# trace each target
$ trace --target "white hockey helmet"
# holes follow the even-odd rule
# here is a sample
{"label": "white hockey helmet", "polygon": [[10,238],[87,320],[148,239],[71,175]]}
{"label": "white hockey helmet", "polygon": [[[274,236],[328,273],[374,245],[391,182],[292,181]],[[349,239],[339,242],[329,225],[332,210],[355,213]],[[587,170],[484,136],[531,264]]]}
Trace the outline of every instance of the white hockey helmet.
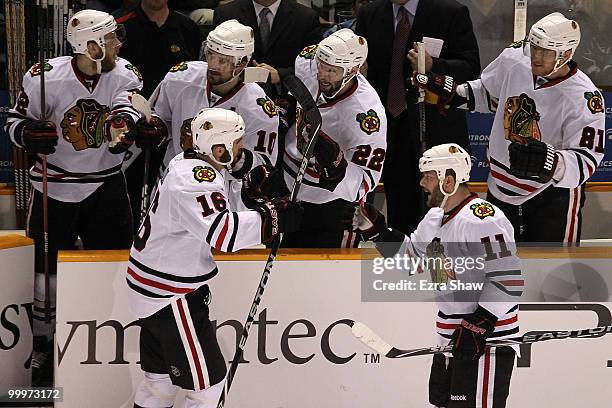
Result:
{"label": "white hockey helmet", "polygon": [[[470,176],[471,164],[471,159],[469,154],[461,147],[454,143],[448,143],[435,146],[425,151],[419,161],[419,170],[423,173],[427,171],[435,171],[438,178],[441,192],[448,198],[456,192],[460,184],[468,181]],[[455,174],[455,185],[454,190],[450,193],[444,192],[443,185],[447,170],[453,170]]]}
{"label": "white hockey helmet", "polygon": [[238,65],[245,56],[249,61],[254,51],[254,33],[252,28],[244,25],[235,20],[229,20],[222,23],[209,33],[206,40],[206,47],[221,54],[235,57],[235,64]]}
{"label": "white hockey helmet", "polygon": [[[556,52],[556,56],[557,62],[551,74],[555,72],[569,61],[573,56],[580,42],[581,37],[580,28],[576,21],[568,19],[562,14],[558,12],[554,12],[544,17],[535,23],[531,28],[528,37],[528,42],[536,46]],[[571,50],[571,54],[569,59],[562,63],[563,55],[567,50]]]}
{"label": "white hockey helmet", "polygon": [[[193,142],[193,149],[197,152],[205,154],[211,158],[216,163],[222,165],[229,165],[233,160],[233,145],[235,141],[243,137],[245,130],[245,124],[241,116],[234,111],[218,108],[203,108],[198,113],[191,123],[191,127]],[[216,145],[223,145],[229,153],[229,162],[221,162],[215,159],[211,149]]]}
{"label": "white hockey helmet", "polygon": [[[101,62],[105,56],[106,35],[117,31],[117,37],[124,37],[125,32],[122,26],[117,24],[113,16],[107,13],[100,11],[87,9],[78,12],[71,18],[67,25],[66,37],[71,46],[74,53],[79,54],[83,54],[92,60],[96,62],[99,74],[101,71]],[[98,59],[93,58],[88,52],[87,45],[90,41],[95,42],[102,50],[102,57]]]}
{"label": "white hockey helmet", "polygon": [[[367,40],[363,37],[356,34],[350,29],[346,28],[337,31],[321,41],[318,45],[316,53],[316,58],[325,63],[334,66],[343,68],[343,78],[341,88],[357,74],[359,69],[367,59],[368,51]],[[353,72],[355,67],[357,67],[357,72]]]}

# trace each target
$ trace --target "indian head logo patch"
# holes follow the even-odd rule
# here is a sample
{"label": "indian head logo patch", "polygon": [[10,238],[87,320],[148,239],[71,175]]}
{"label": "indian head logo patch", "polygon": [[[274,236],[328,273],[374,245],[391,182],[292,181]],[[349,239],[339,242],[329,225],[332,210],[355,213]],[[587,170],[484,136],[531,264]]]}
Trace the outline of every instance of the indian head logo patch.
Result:
{"label": "indian head logo patch", "polygon": [[541,140],[541,134],[538,122],[541,116],[537,110],[535,101],[523,92],[520,96],[515,96],[509,97],[506,101],[504,109],[504,135],[506,139],[519,144],[527,144],[528,139]]}
{"label": "indian head logo patch", "polygon": [[587,101],[587,106],[591,113],[595,114],[604,112],[604,106],[602,94],[598,90],[593,92],[585,92],[584,97]]}
{"label": "indian head logo patch", "polygon": [[380,130],[380,120],[377,114],[374,110],[370,109],[365,113],[360,113],[356,115],[356,119],[359,123],[362,131],[369,135]]}
{"label": "indian head logo patch", "polygon": [[264,98],[257,98],[256,101],[257,104],[262,107],[263,111],[271,118],[279,114],[275,104],[267,97]]}
{"label": "indian head logo patch", "polygon": [[93,148],[99,148],[103,143],[105,139],[105,134],[104,129],[105,125],[105,121],[109,115],[109,107],[99,104],[95,99],[79,99],[73,107],[66,111],[63,118],[60,123],[63,139],[72,144],[73,148],[77,151]]}
{"label": "indian head logo patch", "polygon": [[216,178],[216,174],[215,172],[211,167],[207,166],[197,166],[192,169],[192,170],[194,174],[194,179],[201,183],[201,182],[207,181],[205,182],[211,182]]}
{"label": "indian head logo patch", "polygon": [[483,219],[494,215],[495,214],[495,210],[493,206],[489,203],[485,202],[481,202],[481,203],[472,204],[470,207],[474,215],[482,220]]}

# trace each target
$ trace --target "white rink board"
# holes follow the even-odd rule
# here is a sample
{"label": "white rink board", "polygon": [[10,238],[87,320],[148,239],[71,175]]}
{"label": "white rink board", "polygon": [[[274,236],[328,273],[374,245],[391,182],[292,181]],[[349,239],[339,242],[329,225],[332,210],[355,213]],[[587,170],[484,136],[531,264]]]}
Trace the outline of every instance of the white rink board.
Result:
{"label": "white rink board", "polygon": [[[265,337],[262,323],[252,326],[244,357],[251,363],[240,365],[226,407],[306,408],[317,407],[349,408],[364,407],[407,408],[426,407],[430,357],[421,357],[365,363],[363,354],[371,351],[352,336],[348,327],[342,324],[333,327],[329,336],[323,334],[332,323],[344,319],[360,320],[367,323],[389,342],[404,349],[435,345],[434,325],[435,305],[420,303],[361,303],[360,298],[360,261],[276,261],[257,314],[266,313]],[[88,337],[87,320],[98,325],[111,319],[126,324],[133,320],[129,314],[125,300],[124,262],[59,263],[57,341],[62,359],[58,367],[56,358],[56,386],[64,387],[64,402],[57,407],[131,407],[134,389],[142,377],[138,365],[138,328],[128,328],[125,333],[125,362],[117,361],[115,331],[110,327],[99,328],[96,341]],[[607,367],[607,359],[612,360],[612,335],[598,339],[549,341],[532,346],[531,367],[515,368],[508,407],[542,407],[571,408],[587,406],[607,407],[612,397],[612,367]],[[212,280],[211,319],[244,321],[264,266],[262,261],[219,261],[220,274]],[[521,331],[595,327],[598,322],[596,312],[587,311],[527,311],[520,314]],[[235,337],[234,330],[227,326],[219,328],[218,335],[223,353],[228,360],[233,356]],[[356,352],[355,357],[343,364],[332,364],[321,350],[326,343],[337,356],[346,357]],[[304,358],[314,356],[304,364],[292,364],[286,356],[290,354]],[[291,335],[309,335],[302,338],[289,338],[284,332],[291,323],[302,319],[308,322],[295,324],[290,330]],[[612,304],[602,304],[600,312],[609,315]],[[288,343],[288,350],[280,350],[283,339]],[[274,362],[261,363],[266,357]]]}
{"label": "white rink board", "polygon": [[29,368],[25,369],[24,365],[30,356],[32,347],[32,333],[28,315],[31,310],[33,299],[34,267],[34,243],[30,245],[4,249],[0,249],[0,387],[22,387],[31,385],[31,373]]}

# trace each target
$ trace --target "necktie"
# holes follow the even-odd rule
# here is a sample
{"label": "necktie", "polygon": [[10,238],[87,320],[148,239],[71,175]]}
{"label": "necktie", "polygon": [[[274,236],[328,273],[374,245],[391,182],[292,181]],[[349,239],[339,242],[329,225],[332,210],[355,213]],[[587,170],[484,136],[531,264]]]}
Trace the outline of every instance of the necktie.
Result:
{"label": "necktie", "polygon": [[391,64],[389,85],[387,99],[387,110],[395,117],[399,116],[406,108],[405,81],[403,69],[404,62],[406,59],[406,50],[410,34],[411,28],[409,20],[409,12],[403,7],[399,7],[399,17],[395,31]]}
{"label": "necktie", "polygon": [[271,14],[270,8],[264,7],[259,14],[259,31],[263,46],[264,50],[267,49],[267,45],[270,34],[271,29],[270,24],[268,18],[268,14]]}

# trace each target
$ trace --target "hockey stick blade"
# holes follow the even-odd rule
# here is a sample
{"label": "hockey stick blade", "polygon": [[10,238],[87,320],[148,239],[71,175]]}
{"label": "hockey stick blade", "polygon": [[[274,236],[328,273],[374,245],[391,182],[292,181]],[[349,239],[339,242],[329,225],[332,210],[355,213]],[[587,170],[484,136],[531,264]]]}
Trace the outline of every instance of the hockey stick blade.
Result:
{"label": "hockey stick blade", "polygon": [[[352,334],[369,347],[380,354],[384,355],[388,358],[401,358],[452,352],[453,345],[428,347],[415,349],[400,349],[390,345],[374,332],[366,325],[360,322],[352,322]],[[597,338],[612,333],[612,325],[610,326],[603,326],[587,329],[568,331],[555,331],[541,332],[533,334],[526,334],[522,336],[504,339],[487,341],[486,345],[489,347],[498,347],[528,344],[550,340]]]}
{"label": "hockey stick blade", "polygon": [[[311,125],[309,137],[309,141],[291,192],[290,199],[295,202],[308,163],[312,155],[318,134],[321,127],[321,116],[315,103],[311,95],[301,80],[294,76],[285,77],[284,83],[289,90],[304,109],[305,111],[305,116]],[[277,235],[272,244],[271,250],[246,320],[240,339],[230,366],[225,379],[225,384],[218,401],[217,408],[223,408],[244,351],[248,336],[267,283],[281,242],[281,237]]]}

